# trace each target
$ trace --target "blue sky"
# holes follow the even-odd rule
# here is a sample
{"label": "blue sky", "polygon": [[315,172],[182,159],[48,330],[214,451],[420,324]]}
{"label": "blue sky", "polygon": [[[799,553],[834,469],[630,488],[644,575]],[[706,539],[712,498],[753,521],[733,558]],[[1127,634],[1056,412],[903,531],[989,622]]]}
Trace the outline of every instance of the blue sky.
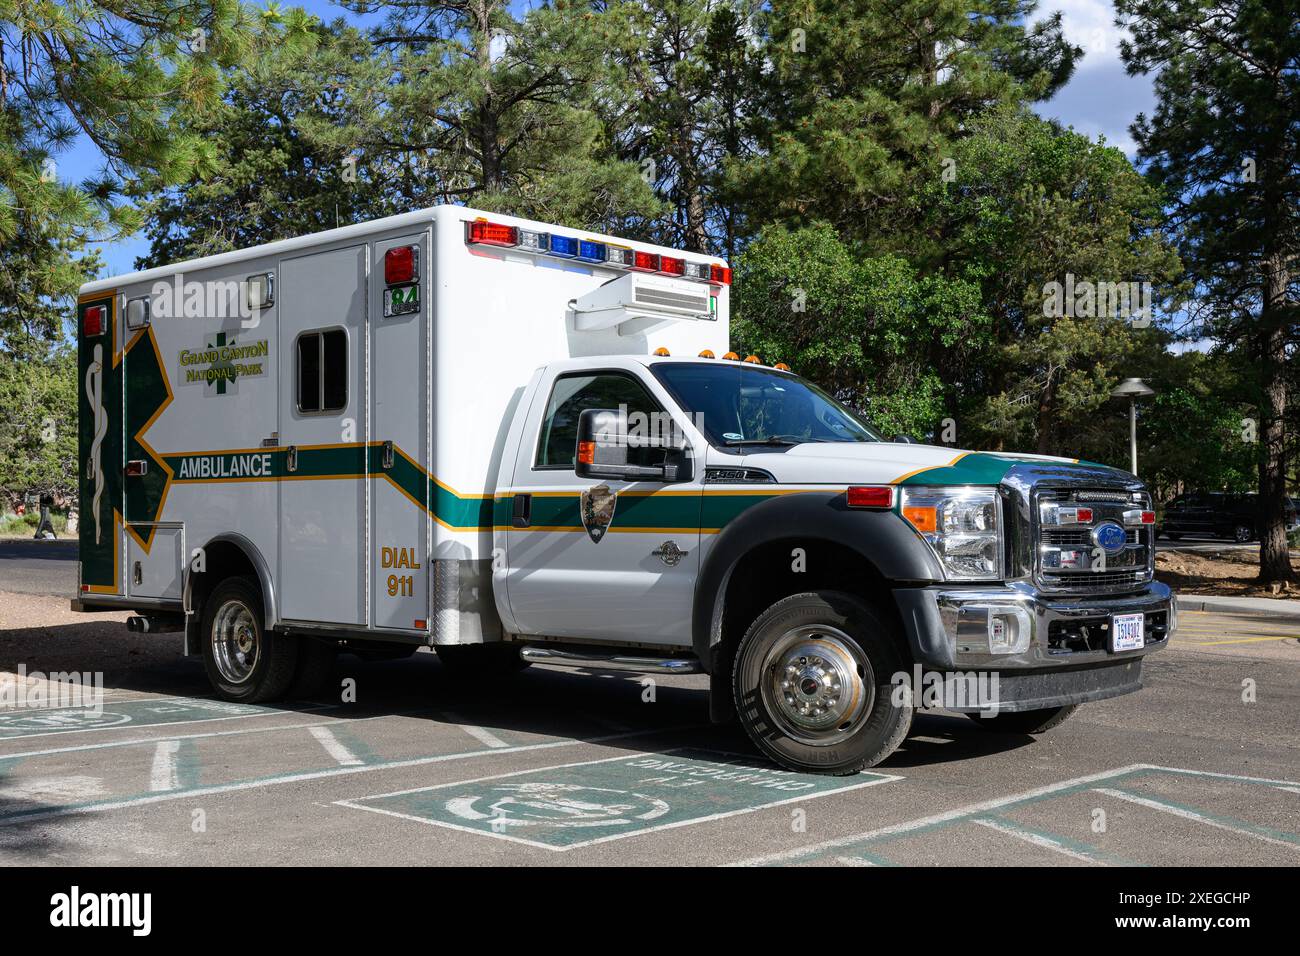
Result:
{"label": "blue sky", "polygon": [[[1069,84],[1051,101],[1039,105],[1038,112],[1095,139],[1099,136],[1133,156],[1133,145],[1128,128],[1139,112],[1150,112],[1154,104],[1151,77],[1127,77],[1119,58],[1120,32],[1113,26],[1114,12],[1111,0],[1042,0],[1037,17],[1061,10],[1067,38],[1085,49],[1085,55]],[[57,159],[60,178],[77,182],[96,172],[103,161],[93,146],[84,140]],[[148,244],[141,235],[125,241],[101,246],[106,276],[133,271],[135,259],[147,251]],[[298,5],[328,21],[345,14],[341,8],[328,0],[287,0],[284,6]]]}

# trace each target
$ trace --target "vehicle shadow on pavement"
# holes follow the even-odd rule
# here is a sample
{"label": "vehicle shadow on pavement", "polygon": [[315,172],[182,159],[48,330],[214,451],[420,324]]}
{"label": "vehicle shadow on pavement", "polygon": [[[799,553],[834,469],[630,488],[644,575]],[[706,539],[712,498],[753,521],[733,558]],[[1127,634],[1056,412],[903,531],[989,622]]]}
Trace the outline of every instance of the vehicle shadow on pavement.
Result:
{"label": "vehicle shadow on pavement", "polygon": [[[709,722],[707,679],[701,675],[648,678],[640,674],[587,668],[534,666],[498,679],[468,677],[443,665],[433,653],[420,652],[396,661],[366,661],[345,652],[340,655],[321,693],[302,698],[257,705],[270,713],[312,710],[338,720],[392,717],[455,727],[469,726],[509,735],[512,742],[526,743],[544,737],[590,741],[639,752],[665,752],[688,746],[764,761],[738,724],[716,725]],[[119,622],[95,620],[82,623],[0,630],[0,672],[16,673],[22,664],[28,673],[77,672],[98,675],[109,703],[137,694],[212,699],[201,659],[183,657],[180,634],[142,635],[126,632]],[[1029,736],[987,733],[962,717],[920,712],[903,747],[879,768],[885,770],[971,759],[1012,750],[1033,742]]]}

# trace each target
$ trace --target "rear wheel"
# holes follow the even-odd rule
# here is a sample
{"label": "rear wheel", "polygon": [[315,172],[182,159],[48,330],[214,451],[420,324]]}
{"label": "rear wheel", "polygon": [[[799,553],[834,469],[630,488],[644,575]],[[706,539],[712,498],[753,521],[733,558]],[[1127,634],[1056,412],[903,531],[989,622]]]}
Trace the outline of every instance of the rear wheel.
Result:
{"label": "rear wheel", "polygon": [[275,699],[283,695],[293,679],[298,659],[298,640],[293,637],[264,630],[260,589],[254,581],[244,576],[224,580],[215,587],[204,603],[202,631],[204,665],[211,684],[222,699],[240,702],[255,702]]}
{"label": "rear wheel", "polygon": [[1233,533],[1234,540],[1238,543],[1246,543],[1254,539],[1254,530],[1250,525],[1243,523],[1239,523],[1234,526]]}
{"label": "rear wheel", "polygon": [[441,663],[454,673],[470,676],[500,676],[518,672],[529,665],[520,655],[520,645],[511,643],[492,643],[486,644],[452,645],[437,646],[435,650]]}
{"label": "rear wheel", "polygon": [[738,646],[733,671],[733,694],[742,725],[758,749],[787,769],[834,775],[851,774],[881,762],[899,746],[910,727],[913,711],[909,700],[906,704],[894,702],[892,676],[904,668],[893,627],[865,602],[847,593],[828,591],[797,594],[775,603],[755,620]]}
{"label": "rear wheel", "polygon": [[988,717],[984,717],[977,713],[965,714],[982,728],[991,732],[1035,735],[1043,733],[1061,724],[1078,709],[1078,704],[1053,708],[1001,713]]}

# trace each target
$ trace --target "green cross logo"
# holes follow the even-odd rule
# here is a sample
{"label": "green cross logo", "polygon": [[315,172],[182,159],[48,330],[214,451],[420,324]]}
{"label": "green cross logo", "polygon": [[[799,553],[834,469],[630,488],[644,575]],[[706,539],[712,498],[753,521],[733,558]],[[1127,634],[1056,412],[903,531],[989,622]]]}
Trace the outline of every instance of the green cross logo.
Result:
{"label": "green cross logo", "polygon": [[[216,394],[223,395],[227,393],[227,381],[233,382],[237,376],[237,371],[233,363],[227,361],[213,363],[211,368],[215,370],[224,370],[228,373],[215,378]],[[225,332],[216,333],[215,343],[207,343],[206,347],[210,349],[217,349],[238,343],[233,338],[228,344]]]}

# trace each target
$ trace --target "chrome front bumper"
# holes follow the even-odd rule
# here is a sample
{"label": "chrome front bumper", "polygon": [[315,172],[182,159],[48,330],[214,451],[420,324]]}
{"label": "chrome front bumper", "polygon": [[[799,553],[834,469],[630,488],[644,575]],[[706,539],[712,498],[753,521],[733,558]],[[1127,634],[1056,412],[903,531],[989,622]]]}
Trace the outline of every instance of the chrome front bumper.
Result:
{"label": "chrome front bumper", "polygon": [[[938,670],[968,669],[1007,670],[1060,668],[1114,663],[1137,658],[1167,645],[1176,625],[1175,599],[1170,589],[1160,582],[1149,583],[1140,591],[1123,595],[1067,598],[1043,595],[1027,584],[1017,583],[964,589],[948,585],[894,591],[915,661]],[[1144,613],[1146,644],[1140,649],[1112,653],[1106,646],[1112,614]]]}

